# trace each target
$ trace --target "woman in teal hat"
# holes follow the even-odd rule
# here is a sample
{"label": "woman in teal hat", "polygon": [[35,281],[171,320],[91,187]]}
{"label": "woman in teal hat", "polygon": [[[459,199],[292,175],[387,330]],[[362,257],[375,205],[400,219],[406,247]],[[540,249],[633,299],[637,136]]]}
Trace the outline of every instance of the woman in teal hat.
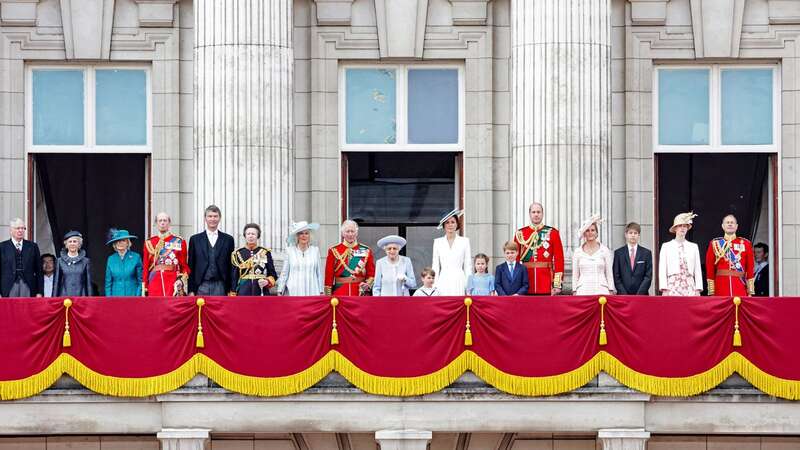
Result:
{"label": "woman in teal hat", "polygon": [[105,280],[105,296],[142,296],[142,260],[139,254],[131,250],[131,239],[137,239],[126,230],[111,229],[107,245],[111,245],[117,253],[109,255],[107,262]]}

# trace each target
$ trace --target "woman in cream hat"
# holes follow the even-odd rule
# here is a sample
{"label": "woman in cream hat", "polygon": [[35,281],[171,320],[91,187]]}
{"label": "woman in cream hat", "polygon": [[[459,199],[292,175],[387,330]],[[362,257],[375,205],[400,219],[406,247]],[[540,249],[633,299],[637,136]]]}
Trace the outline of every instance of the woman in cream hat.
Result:
{"label": "woman in cream hat", "polygon": [[314,296],[323,294],[322,271],[320,267],[320,253],[318,247],[311,244],[311,233],[319,228],[318,224],[301,221],[292,223],[287,241],[287,251],[280,276],[277,283],[277,289],[278,295],[298,296]]}
{"label": "woman in cream hat", "polygon": [[377,242],[377,246],[383,249],[387,255],[376,262],[376,267],[375,282],[373,288],[373,296],[409,296],[409,289],[416,288],[416,281],[411,260],[405,256],[399,255],[400,250],[407,244],[406,239],[400,236],[394,235],[389,235],[381,239]]}
{"label": "woman in cream hat", "polygon": [[675,238],[661,245],[659,260],[659,288],[662,295],[675,296],[699,296],[703,287],[700,256],[698,246],[686,239],[687,231],[691,229],[693,220],[697,215],[692,212],[677,214],[669,231],[675,234]]}
{"label": "woman in cream hat", "polygon": [[574,251],[572,259],[572,272],[573,294],[578,295],[603,295],[616,294],[613,275],[613,255],[609,248],[600,242],[598,224],[604,221],[597,213],[584,221],[578,231],[579,239],[583,241],[582,245]]}

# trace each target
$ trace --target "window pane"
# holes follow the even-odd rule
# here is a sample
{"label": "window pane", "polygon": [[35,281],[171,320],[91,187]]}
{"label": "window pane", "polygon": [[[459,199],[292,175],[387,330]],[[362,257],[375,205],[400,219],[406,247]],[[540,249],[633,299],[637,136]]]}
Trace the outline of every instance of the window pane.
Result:
{"label": "window pane", "polygon": [[97,145],[147,145],[147,107],[146,74],[143,70],[112,69],[114,70],[96,70],[96,137]]}
{"label": "window pane", "polygon": [[396,144],[396,72],[392,69],[347,69],[346,74],[346,142],[350,144]]}
{"label": "window pane", "polygon": [[32,74],[32,93],[33,145],[84,145],[84,72],[80,70],[34,70]]}
{"label": "window pane", "polygon": [[680,69],[661,69],[658,73],[659,84],[658,89],[659,143],[663,145],[709,145],[709,71],[705,69],[690,70]]}
{"label": "window pane", "polygon": [[459,127],[458,119],[458,71],[454,69],[432,69],[418,70],[409,70],[408,81],[409,88],[408,101],[409,143],[422,144],[436,144],[457,143]]}
{"label": "window pane", "polygon": [[722,132],[722,145],[768,145],[773,143],[773,71],[769,69],[736,69],[736,70],[721,70]]}

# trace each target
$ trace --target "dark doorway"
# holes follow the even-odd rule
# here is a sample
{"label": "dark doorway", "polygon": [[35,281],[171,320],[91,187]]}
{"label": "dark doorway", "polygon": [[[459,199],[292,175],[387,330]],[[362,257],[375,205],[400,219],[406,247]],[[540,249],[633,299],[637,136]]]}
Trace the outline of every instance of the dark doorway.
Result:
{"label": "dark doorway", "polygon": [[147,155],[126,155],[38,154],[33,157],[36,181],[35,194],[36,239],[42,242],[52,242],[50,248],[58,254],[63,246],[62,237],[68,230],[79,230],[84,236],[83,247],[91,261],[92,277],[98,295],[104,295],[106,257],[114,251],[105,245],[110,227],[126,229],[140,238],[133,242],[133,250],[141,254],[147,215]]}
{"label": "dark doorway", "polygon": [[400,253],[410,258],[417,273],[431,264],[433,239],[442,235],[442,231],[436,229],[440,218],[460,204],[460,180],[457,176],[460,154],[440,152],[359,152],[343,154],[345,187],[345,216],[359,223],[359,241],[371,246],[376,252],[376,258],[384,257],[383,251],[375,247],[378,239],[389,234],[397,234],[407,239],[408,244]]}
{"label": "dark doorway", "polygon": [[[657,231],[658,245],[674,238],[669,229],[675,215],[682,212],[694,211],[698,216],[686,238],[698,244],[703,262],[710,239],[722,235],[721,225],[723,217],[728,214],[736,215],[739,226],[737,234],[756,242],[763,241],[773,249],[774,245],[769,240],[771,226],[768,190],[769,186],[770,154],[658,154],[657,159]],[[706,286],[706,270],[703,266],[704,294]]]}

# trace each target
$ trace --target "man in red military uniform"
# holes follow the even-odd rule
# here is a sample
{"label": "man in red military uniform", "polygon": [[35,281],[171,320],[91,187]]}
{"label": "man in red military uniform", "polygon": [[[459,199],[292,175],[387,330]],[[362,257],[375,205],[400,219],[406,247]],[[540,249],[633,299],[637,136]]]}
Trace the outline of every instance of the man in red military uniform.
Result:
{"label": "man in red military uniform", "polygon": [[708,295],[731,296],[743,296],[754,295],[755,265],[753,248],[751,242],[744,238],[735,236],[739,225],[734,215],[726,215],[721,225],[725,236],[713,239],[709,244],[706,256],[706,262],[708,289]]}
{"label": "man in red military uniform", "polygon": [[531,225],[521,228],[515,233],[514,240],[518,247],[518,254],[517,259],[527,268],[529,279],[529,295],[556,295],[561,293],[561,286],[564,269],[564,257],[562,244],[558,230],[552,227],[543,224],[543,206],[537,202],[533,202],[529,209]]}
{"label": "man in red military uniform", "polygon": [[329,248],[327,253],[324,286],[326,295],[357,296],[365,295],[371,290],[375,274],[375,263],[374,256],[369,247],[357,242],[358,226],[354,221],[346,220],[341,227],[342,242]]}
{"label": "man in red military uniform", "polygon": [[143,267],[143,295],[158,297],[159,296],[168,296],[185,295],[189,271],[187,262],[188,244],[184,239],[170,232],[171,219],[165,212],[157,214],[156,221],[158,235],[152,237],[145,241]]}

